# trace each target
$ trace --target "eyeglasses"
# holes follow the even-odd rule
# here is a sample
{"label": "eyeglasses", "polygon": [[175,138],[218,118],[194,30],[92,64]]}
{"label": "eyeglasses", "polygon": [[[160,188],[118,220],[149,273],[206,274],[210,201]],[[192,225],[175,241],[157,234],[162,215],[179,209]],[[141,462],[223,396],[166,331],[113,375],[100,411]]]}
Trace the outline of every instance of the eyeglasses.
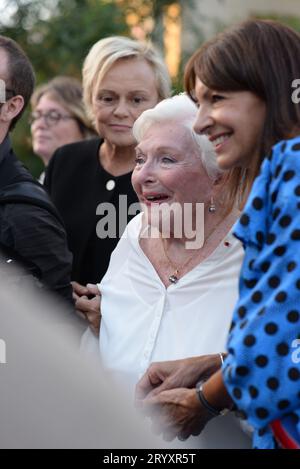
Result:
{"label": "eyeglasses", "polygon": [[58,111],[53,110],[48,112],[44,113],[40,111],[36,111],[30,114],[29,121],[30,125],[31,125],[36,121],[41,118],[43,118],[47,126],[50,127],[56,125],[59,121],[63,120],[72,119],[76,119],[72,116],[68,115],[64,115],[58,112]]}

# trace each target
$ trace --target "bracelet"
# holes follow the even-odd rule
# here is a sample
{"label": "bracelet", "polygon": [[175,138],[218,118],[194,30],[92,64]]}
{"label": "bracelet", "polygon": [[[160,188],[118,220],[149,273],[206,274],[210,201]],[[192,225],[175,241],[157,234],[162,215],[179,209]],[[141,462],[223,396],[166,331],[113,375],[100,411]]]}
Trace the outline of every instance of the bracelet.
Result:
{"label": "bracelet", "polygon": [[221,366],[222,368],[224,364],[224,360],[223,353],[220,352],[218,355],[219,355],[221,362]]}
{"label": "bracelet", "polygon": [[212,415],[217,416],[223,415],[221,416],[223,416],[227,414],[230,410],[228,409],[224,409],[220,410],[216,408],[209,403],[205,397],[203,393],[203,386],[204,382],[200,382],[200,384],[198,388],[196,388],[197,395],[199,399],[199,400],[205,409],[206,408]]}

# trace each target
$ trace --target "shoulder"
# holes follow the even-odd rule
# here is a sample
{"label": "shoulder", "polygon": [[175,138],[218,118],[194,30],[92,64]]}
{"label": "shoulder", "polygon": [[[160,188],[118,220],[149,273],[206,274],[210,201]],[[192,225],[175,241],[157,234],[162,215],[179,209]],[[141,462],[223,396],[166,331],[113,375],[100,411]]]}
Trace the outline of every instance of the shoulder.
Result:
{"label": "shoulder", "polygon": [[88,157],[92,158],[97,154],[99,147],[102,142],[100,138],[93,138],[93,139],[77,142],[60,147],[54,154],[50,161],[49,168],[53,167],[57,165],[62,165],[69,162],[70,160],[78,162],[85,161],[90,158]]}
{"label": "shoulder", "polygon": [[282,141],[276,144],[273,148],[270,160],[271,167],[273,172],[275,171],[280,172],[280,167],[277,166],[282,164],[282,167],[287,168],[291,166],[298,168],[300,168],[300,135],[292,139]]}
{"label": "shoulder", "polygon": [[109,266],[107,271],[101,282],[101,284],[104,282],[111,281],[111,279],[115,279],[122,269],[126,268],[126,264],[133,254],[138,252],[138,248],[139,238],[140,233],[142,224],[142,218],[143,214],[141,213],[133,218],[127,225],[116,247],[111,255]]}
{"label": "shoulder", "polygon": [[99,165],[99,161],[97,157],[98,150],[102,142],[101,138],[96,138],[66,145],[56,150],[46,170],[44,184],[48,191],[52,194],[53,185],[56,185],[58,178],[62,184],[64,180],[75,177],[81,178],[83,174],[89,174],[95,170]]}
{"label": "shoulder", "polygon": [[251,192],[240,220],[235,229],[235,234],[244,242],[248,239],[260,247],[263,240],[267,235],[276,218],[276,213],[297,209],[298,200],[297,199],[300,194],[300,187],[299,183],[300,171],[300,136],[292,139],[281,141],[274,146],[270,155],[263,161],[260,173],[254,182]]}
{"label": "shoulder", "polygon": [[127,225],[114,251],[115,255],[118,255],[119,252],[124,251],[126,256],[129,250],[137,245],[141,231],[142,225],[142,221],[143,213],[140,213],[134,217]]}
{"label": "shoulder", "polygon": [[16,234],[24,234],[28,232],[39,234],[44,237],[43,233],[47,232],[49,237],[55,233],[61,233],[64,238],[65,231],[62,225],[56,216],[48,210],[40,206],[28,203],[12,203],[4,206],[2,212],[2,223],[10,226]]}
{"label": "shoulder", "polygon": [[138,239],[141,231],[143,214],[142,212],[134,216],[134,217],[127,225],[122,236],[122,238],[124,237],[128,237],[134,239]]}

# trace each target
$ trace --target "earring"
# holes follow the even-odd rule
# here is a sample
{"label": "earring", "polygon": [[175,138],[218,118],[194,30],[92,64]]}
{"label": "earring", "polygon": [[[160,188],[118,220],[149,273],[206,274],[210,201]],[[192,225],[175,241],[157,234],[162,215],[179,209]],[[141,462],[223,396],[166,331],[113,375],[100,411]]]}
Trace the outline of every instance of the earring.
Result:
{"label": "earring", "polygon": [[214,213],[216,212],[216,208],[213,197],[211,197],[210,202],[210,204],[208,210],[210,213]]}

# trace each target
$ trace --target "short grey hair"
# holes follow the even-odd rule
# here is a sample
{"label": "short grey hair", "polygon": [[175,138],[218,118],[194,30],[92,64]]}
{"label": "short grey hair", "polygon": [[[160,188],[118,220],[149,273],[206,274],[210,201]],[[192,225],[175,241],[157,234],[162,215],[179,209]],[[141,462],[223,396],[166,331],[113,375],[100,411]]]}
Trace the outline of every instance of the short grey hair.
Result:
{"label": "short grey hair", "polygon": [[99,85],[107,72],[120,59],[140,58],[144,59],[152,68],[155,74],[157,90],[160,101],[170,96],[171,92],[171,80],[165,62],[161,56],[151,43],[134,40],[127,37],[117,36],[112,36],[98,41],[93,45],[84,61],[82,73],[83,81],[83,97],[85,106],[89,116],[93,121],[92,98],[94,87]]}
{"label": "short grey hair", "polygon": [[216,155],[212,145],[207,136],[197,134],[193,128],[197,113],[197,108],[195,104],[185,93],[181,93],[158,103],[154,108],[144,111],[135,122],[133,128],[133,134],[138,143],[142,140],[144,135],[151,126],[155,124],[169,123],[175,122],[186,128],[190,133],[197,153],[201,159],[202,164],[210,179],[216,180],[222,172],[218,167]]}

